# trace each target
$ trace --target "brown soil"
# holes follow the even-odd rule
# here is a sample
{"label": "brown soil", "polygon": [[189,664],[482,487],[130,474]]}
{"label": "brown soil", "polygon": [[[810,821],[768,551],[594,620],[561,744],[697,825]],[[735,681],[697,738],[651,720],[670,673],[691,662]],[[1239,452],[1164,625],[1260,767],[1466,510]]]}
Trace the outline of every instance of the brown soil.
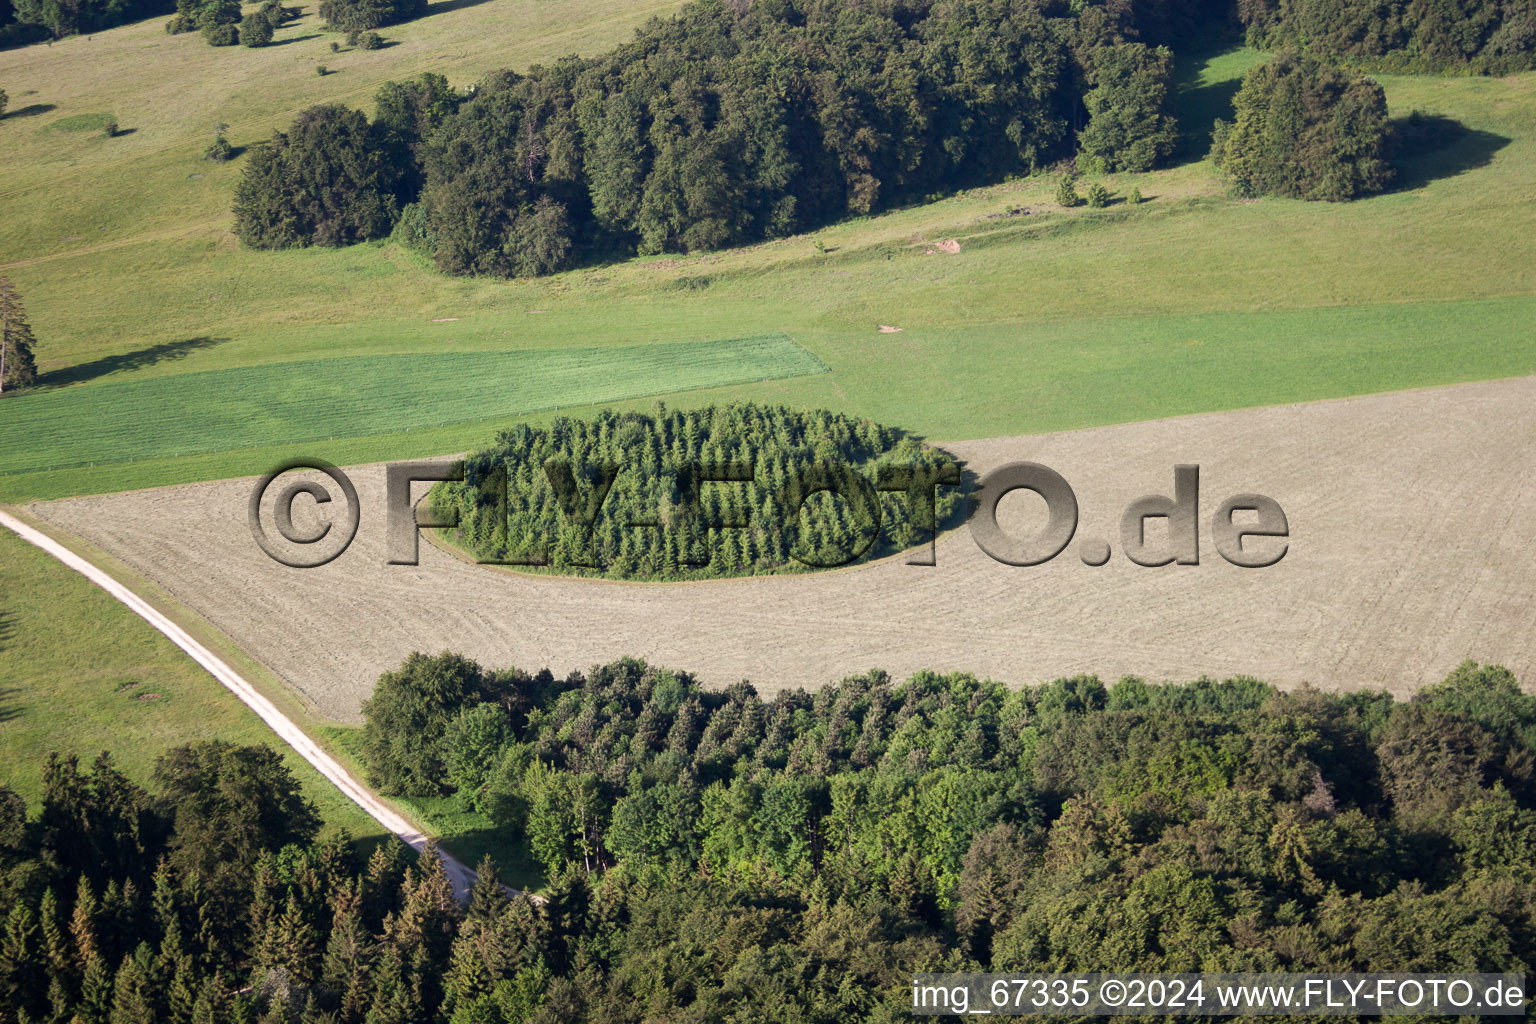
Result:
{"label": "brown soil", "polygon": [[[467,564],[423,541],[416,568],[384,564],[382,467],[350,469],[362,502],[361,530],[346,554],[320,569],[290,570],[264,556],[248,534],[245,508],[253,480],[243,479],[36,505],[36,514],[93,542],[159,583],[334,717],[353,719],[377,676],[413,651],[458,650],[491,666],[551,667],[558,674],[628,654],[689,671],[717,686],[748,678],[765,694],[786,686],[813,687],[876,666],[899,678],[918,669],[965,670],[1020,685],[1086,671],[1110,679],[1132,672],[1157,680],[1249,674],[1283,685],[1387,688],[1401,695],[1442,677],[1465,657],[1505,664],[1528,682],[1536,678],[1536,515],[1536,377],[1343,400],[1188,417],[1049,435],[947,444],[977,472],[1009,461],[1036,460],[1060,472],[1076,491],[1081,517],[1073,544],[1049,564],[1025,569],[999,564],[980,551],[967,528],[940,538],[933,568],[908,565],[903,557],[844,571],[686,585],[642,585],[521,575]],[[1201,564],[1140,568],[1120,552],[1118,521],[1124,506],[1145,493],[1171,494],[1175,462],[1201,466]],[[1244,491],[1266,494],[1285,507],[1292,533],[1288,555],[1270,569],[1238,569],[1218,557],[1209,520],[1224,497]],[[1000,504],[1002,524],[1021,533],[1043,522],[1039,499],[1020,491]],[[1078,548],[1108,539],[1114,554],[1103,567],[1085,566]]]}

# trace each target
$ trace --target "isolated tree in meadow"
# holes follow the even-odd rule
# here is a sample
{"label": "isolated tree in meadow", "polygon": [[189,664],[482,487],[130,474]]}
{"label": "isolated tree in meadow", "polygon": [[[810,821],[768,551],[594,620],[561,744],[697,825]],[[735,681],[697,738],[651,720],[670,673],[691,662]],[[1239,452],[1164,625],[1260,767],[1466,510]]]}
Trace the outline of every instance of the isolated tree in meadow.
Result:
{"label": "isolated tree in meadow", "polygon": [[1055,200],[1058,205],[1067,208],[1078,206],[1081,200],[1075,188],[1075,182],[1072,174],[1065,174],[1059,180],[1055,195]]}
{"label": "isolated tree in meadow", "polygon": [[8,103],[8,97],[4,89],[0,89],[0,116],[3,116]]}
{"label": "isolated tree in meadow", "polygon": [[1270,194],[1309,200],[1342,201],[1381,191],[1392,179],[1392,169],[1386,156],[1389,134],[1385,96],[1381,86],[1369,78],[1357,77],[1308,57],[1285,54],[1248,72],[1234,101],[1234,122],[1217,122],[1211,158],[1241,193]]}
{"label": "isolated tree in meadow", "polygon": [[251,48],[264,46],[271,42],[274,34],[274,29],[271,21],[264,13],[254,12],[245,16],[240,23],[238,31],[240,44]]}
{"label": "isolated tree in meadow", "polygon": [[36,368],[33,352],[35,341],[18,292],[8,278],[0,277],[0,394],[8,387],[25,387],[35,382]]}

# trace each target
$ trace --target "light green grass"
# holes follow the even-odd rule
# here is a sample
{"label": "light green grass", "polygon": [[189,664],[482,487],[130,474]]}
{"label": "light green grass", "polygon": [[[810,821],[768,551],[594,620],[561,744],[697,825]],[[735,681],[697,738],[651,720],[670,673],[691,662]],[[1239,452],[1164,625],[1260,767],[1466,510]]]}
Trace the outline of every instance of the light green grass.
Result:
{"label": "light green grass", "polygon": [[779,335],[682,344],[537,351],[466,352],[358,357],[235,368],[22,394],[0,404],[0,473],[106,464],[366,435],[509,417],[566,406],[616,401],[654,394],[822,373],[826,367],[786,337]]}
{"label": "light green grass", "polygon": [[[674,405],[741,398],[827,406],[943,440],[1009,434],[1528,373],[1536,366],[1529,297],[1536,295],[1536,212],[1529,168],[1536,164],[1536,75],[1490,78],[1382,77],[1394,116],[1418,109],[1456,119],[1469,133],[1452,147],[1405,161],[1400,188],[1379,197],[1343,205],[1229,199],[1198,145],[1259,53],[1240,49],[1181,64],[1178,99],[1191,158],[1170,170],[1102,179],[1118,197],[1135,185],[1150,201],[1137,207],[1063,211],[1052,204],[1050,176],[1013,181],[799,236],[721,253],[635,260],[533,280],[450,279],[391,243],[271,253],[240,250],[230,235],[229,199],[242,161],[217,167],[198,159],[218,109],[238,146],[256,141],[304,104],[325,96],[363,105],[380,80],[431,66],[462,85],[488,67],[550,59],[571,48],[591,52],[621,38],[648,8],[553,0],[547,6],[480,4],[397,29],[401,47],[347,56],[346,74],[317,79],[309,69],[329,37],[211,59],[138,25],[96,36],[100,69],[51,87],[33,50],[0,56],[0,75],[28,85],[62,114],[111,106],[136,133],[105,145],[0,126],[0,145],[17,144],[16,186],[0,185],[0,273],[12,275],[30,305],[47,382],[83,392],[126,381],[339,357],[587,349],[784,333],[831,369],[821,376],[659,395]],[[19,500],[252,473],[301,446],[278,443],[235,453],[145,458],[107,470],[71,469],[0,477],[0,499]],[[339,462],[402,458],[479,447],[514,415],[471,424],[386,428],[303,451]],[[207,83],[208,95],[172,97],[158,90],[173,74]],[[500,19],[520,19],[521,33],[485,41]],[[959,240],[960,254],[931,253],[933,241]],[[88,47],[66,40],[67,61],[84,61]]]}
{"label": "light green grass", "polygon": [[57,132],[100,131],[115,123],[115,119],[112,115],[104,113],[85,113],[62,118],[47,124],[44,131]]}
{"label": "light green grass", "polygon": [[358,840],[382,835],[382,828],[279,741],[258,718],[166,638],[102,590],[8,531],[0,528],[0,780],[21,794],[35,812],[41,793],[42,768],[48,752],[74,753],[87,763],[103,750],[110,750],[119,768],[141,785],[149,786],[154,759],[171,747],[200,740],[219,739],[245,744],[267,744],[279,750],[330,828],[346,827]]}

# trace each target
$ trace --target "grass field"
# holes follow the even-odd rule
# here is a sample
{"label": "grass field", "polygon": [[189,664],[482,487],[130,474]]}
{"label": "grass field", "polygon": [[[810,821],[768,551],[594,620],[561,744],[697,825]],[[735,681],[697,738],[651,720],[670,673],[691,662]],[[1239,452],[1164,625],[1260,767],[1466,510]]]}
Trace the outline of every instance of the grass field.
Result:
{"label": "grass field", "polygon": [[[1242,48],[1183,63],[1179,72],[1187,161],[1166,171],[1106,179],[1117,195],[1137,185],[1149,203],[1065,212],[1052,204],[1050,176],[1013,181],[804,235],[722,253],[637,260],[534,280],[449,279],[391,243],[264,254],[239,249],[230,233],[229,198],[242,161],[220,167],[199,159],[214,120],[229,122],[236,146],[251,146],[306,104],[330,98],[365,106],[379,82],[432,68],[463,86],[488,69],[605,48],[665,5],[561,3],[454,5],[389,33],[399,46],[333,55],[311,12],[279,35],[280,47],[227,53],[147,24],[0,54],[0,75],[16,109],[0,123],[8,170],[0,192],[0,271],[14,278],[32,312],[49,401],[84,411],[88,392],[135,381],[336,358],[590,349],[784,333],[822,361],[831,373],[787,381],[741,383],[661,396],[676,405],[745,398],[828,406],[944,439],[1000,435],[1536,372],[1530,296],[1536,295],[1530,168],[1536,160],[1536,79],[1382,77],[1394,116],[1418,109],[1456,122],[1459,134],[1439,150],[1400,155],[1398,185],[1388,194],[1346,205],[1231,200],[1199,153],[1243,72],[1263,55]],[[0,500],[15,501],[251,473],[320,432],[297,425],[285,439],[275,423],[237,455],[187,454],[146,446],[132,464],[0,476]],[[361,433],[326,447],[334,462],[411,457],[477,446],[528,409],[496,418],[441,412],[406,423],[394,417],[356,418]],[[109,138],[45,130],[58,119],[111,111],[130,134]],[[6,461],[11,469],[59,464],[40,441],[20,441],[29,462]],[[210,401],[186,402],[185,437],[215,429],[193,416]],[[563,407],[615,396],[570,393]],[[958,255],[933,250],[939,239],[960,241]],[[183,382],[193,388],[230,379],[210,375]],[[342,73],[315,77],[316,61]]]}
{"label": "grass field", "polygon": [[[154,760],[170,747],[213,738],[241,744],[263,744],[278,748],[330,829],[344,828],[364,847],[384,837],[383,829],[275,737],[265,724],[162,635],[103,591],[8,531],[0,528],[0,782],[21,794],[34,813],[41,796],[42,768],[49,752],[73,753],[87,764],[103,750],[110,751],[118,767],[142,786],[150,787]],[[490,821],[450,800],[398,801],[400,808],[430,828],[458,858],[474,865],[485,853],[494,856],[510,884],[525,887],[541,885],[539,870],[525,848],[492,828]],[[365,774],[358,749],[360,730],[312,717],[286,693],[268,686],[268,695],[357,776]],[[237,651],[219,652],[252,679],[265,672]]]}
{"label": "grass field", "polygon": [[[42,766],[50,750],[76,754],[87,763],[103,750],[110,750],[119,767],[140,784],[148,786],[154,760],[169,747],[209,738],[282,747],[269,728],[173,644],[113,598],[8,531],[0,529],[0,778],[35,807],[41,795]],[[286,761],[331,827],[346,827],[359,839],[382,835],[382,829],[293,752],[285,752]]]}
{"label": "grass field", "polygon": [[[1211,119],[1224,114],[1243,72],[1264,56],[1243,48],[1183,61],[1179,72],[1184,161],[1164,171],[1103,179],[1118,196],[1137,186],[1149,203],[1067,211],[1054,206],[1050,175],[1011,181],[802,235],[722,253],[643,259],[520,281],[445,278],[419,257],[389,243],[271,253],[241,250],[231,232],[230,200],[245,158],[217,165],[201,159],[218,122],[244,151],[318,101],[365,107],[381,83],[433,70],[464,87],[488,71],[605,50],[678,0],[446,0],[418,21],[386,30],[388,48],[332,54],[312,3],[267,49],[211,48],[195,36],[166,36],[159,20],[0,53],[10,110],[0,123],[0,272],[20,288],[38,336],[42,389],[0,402],[0,501],[14,502],[253,474],[292,454],[320,455],[340,465],[479,448],[502,426],[568,411],[750,399],[835,408],[945,440],[1013,435],[1536,372],[1536,192],[1536,74],[1497,78],[1380,77],[1395,117],[1419,109],[1459,127],[1440,149],[1399,154],[1399,183],[1387,194],[1345,205],[1231,199],[1204,157]],[[268,741],[259,722],[135,616],[9,534],[0,534],[0,762],[7,782],[34,799],[45,751],[111,749],[141,782],[161,749],[199,737]],[[516,875],[531,870],[476,817],[448,804],[411,805],[465,859],[494,848]],[[373,823],[291,757],[328,821],[368,835]],[[355,732],[314,721],[333,751],[354,763]],[[708,348],[706,339],[790,338],[755,352]],[[613,657],[608,634],[582,637],[581,659]],[[345,396],[324,421],[299,408],[308,398]],[[657,633],[655,609],[646,607],[636,637]],[[485,642],[533,642],[512,628]],[[965,668],[987,669],[968,646]]]}
{"label": "grass field", "polygon": [[825,372],[823,365],[783,335],[702,343],[535,351],[467,352],[359,357],[236,368],[31,393],[0,404],[0,473],[116,463],[260,447],[283,442],[324,440],[517,416],[531,412],[737,383],[788,378]]}

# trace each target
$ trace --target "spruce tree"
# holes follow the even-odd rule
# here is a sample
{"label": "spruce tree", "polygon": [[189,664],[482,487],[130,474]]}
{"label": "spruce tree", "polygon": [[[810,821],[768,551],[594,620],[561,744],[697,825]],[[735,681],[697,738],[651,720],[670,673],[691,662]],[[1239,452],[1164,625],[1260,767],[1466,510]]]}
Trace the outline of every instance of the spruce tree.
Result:
{"label": "spruce tree", "polygon": [[0,1005],[19,1008],[36,1006],[42,991],[41,984],[44,975],[42,955],[38,944],[38,929],[34,912],[24,899],[18,899],[13,904],[5,920],[3,933],[0,937]]}
{"label": "spruce tree", "polygon": [[1061,177],[1058,183],[1055,198],[1056,203],[1065,208],[1072,208],[1077,206],[1081,201],[1075,187],[1074,177],[1069,173]]}
{"label": "spruce tree", "polygon": [[36,366],[33,351],[35,340],[18,292],[8,278],[0,276],[0,394],[8,387],[12,388],[29,386],[36,381]]}
{"label": "spruce tree", "polygon": [[78,880],[76,898],[70,924],[70,930],[74,945],[77,962],[83,970],[91,961],[98,958],[100,952],[96,934],[96,918],[98,906],[89,878],[83,875]]}
{"label": "spruce tree", "polygon": [[60,924],[57,900],[51,888],[45,890],[39,904],[39,925],[44,958],[49,975],[63,979],[73,979],[75,966],[66,934]]}

